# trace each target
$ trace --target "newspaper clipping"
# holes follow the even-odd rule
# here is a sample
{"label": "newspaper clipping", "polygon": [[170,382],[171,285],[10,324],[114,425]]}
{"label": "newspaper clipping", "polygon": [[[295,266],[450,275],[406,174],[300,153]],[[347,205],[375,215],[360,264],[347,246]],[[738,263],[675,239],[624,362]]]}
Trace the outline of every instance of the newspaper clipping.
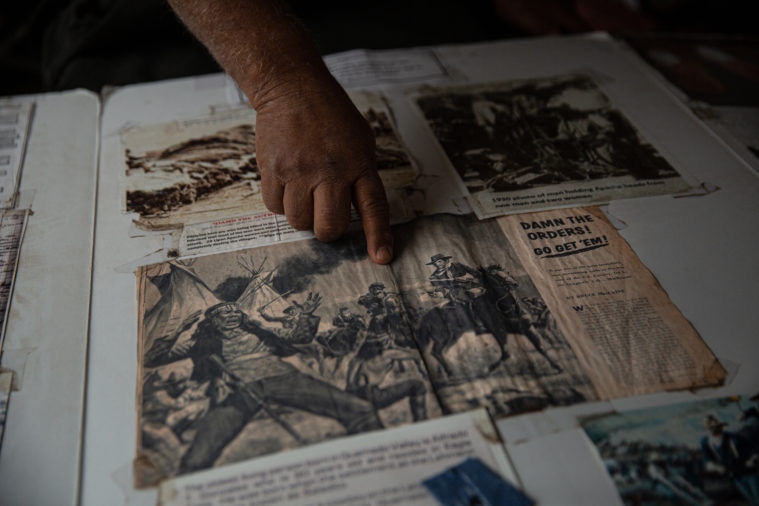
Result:
{"label": "newspaper clipping", "polygon": [[33,102],[13,103],[0,101],[0,209],[9,209],[14,207],[20,177],[35,105]]}
{"label": "newspaper clipping", "polygon": [[603,203],[618,199],[677,193],[687,190],[690,186],[653,146],[609,100],[588,76],[568,75],[554,78],[445,87],[427,87],[411,94],[411,99],[422,114],[470,195],[470,202],[480,218],[496,216],[529,210]]}
{"label": "newspaper clipping", "polygon": [[0,211],[0,357],[2,353],[3,345],[7,321],[7,316],[10,308],[17,270],[19,253],[25,230],[29,210],[18,210]]}
{"label": "newspaper clipping", "polygon": [[508,216],[498,220],[551,311],[551,316],[571,339],[570,343],[602,399],[629,396],[662,390],[685,389],[719,385],[724,379],[725,371],[692,326],[671,301],[656,280],[597,207],[547,211],[533,214]]}
{"label": "newspaper clipping", "polygon": [[138,400],[137,483],[146,486],[163,478],[347,435],[415,422],[440,415],[485,407],[498,416],[598,399],[720,384],[725,373],[714,356],[598,208],[579,208],[505,217],[481,222],[472,216],[438,215],[396,227],[397,259],[389,266],[377,266],[366,257],[363,234],[354,234],[338,242],[301,241],[148,266],[138,270],[140,373]]}
{"label": "newspaper clipping", "polygon": [[[125,212],[137,214],[136,223],[140,228],[152,230],[180,229],[187,225],[200,224],[209,227],[230,218],[244,216],[252,220],[262,220],[261,229],[270,230],[272,221],[261,196],[260,176],[256,159],[255,110],[245,107],[200,118],[131,128],[122,133],[126,169],[123,178]],[[393,128],[389,111],[379,95],[358,91],[350,97],[368,121],[375,134],[377,149],[377,168],[391,199],[398,200],[404,193],[402,189],[413,186],[418,172]],[[270,239],[278,234],[295,233],[285,222],[277,226],[275,235],[255,234],[254,239]],[[404,210],[404,205],[394,205],[395,209]],[[394,221],[404,221],[410,218],[404,216]]]}
{"label": "newspaper clipping", "polygon": [[423,481],[469,458],[475,458],[497,476],[514,484],[518,483],[488,414],[481,410],[446,417],[405,427],[351,437],[338,444],[326,443],[303,449],[241,463],[164,482],[159,489],[159,505],[164,506],[209,506],[334,505],[360,504],[369,506],[393,504],[432,506],[439,504],[433,495],[422,486]]}

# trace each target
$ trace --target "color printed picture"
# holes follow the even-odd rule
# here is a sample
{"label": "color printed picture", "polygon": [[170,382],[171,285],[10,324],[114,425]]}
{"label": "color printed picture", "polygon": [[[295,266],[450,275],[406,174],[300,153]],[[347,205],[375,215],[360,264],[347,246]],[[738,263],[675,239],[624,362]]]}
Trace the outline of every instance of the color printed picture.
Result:
{"label": "color printed picture", "polygon": [[759,394],[749,398],[741,396],[633,411],[591,419],[583,423],[583,428],[596,446],[605,465],[625,504],[634,505],[751,504],[759,504]]}

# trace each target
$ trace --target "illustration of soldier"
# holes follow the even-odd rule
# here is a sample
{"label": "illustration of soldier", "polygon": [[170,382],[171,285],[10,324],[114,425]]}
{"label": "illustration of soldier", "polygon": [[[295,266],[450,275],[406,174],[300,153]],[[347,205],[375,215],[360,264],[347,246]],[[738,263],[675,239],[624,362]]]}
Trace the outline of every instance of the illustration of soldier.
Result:
{"label": "illustration of soldier", "polygon": [[266,321],[280,324],[282,328],[267,328],[278,335],[286,342],[298,350],[300,358],[307,367],[319,370],[320,374],[324,374],[323,353],[323,347],[315,342],[321,318],[313,314],[321,303],[321,296],[317,293],[310,293],[301,305],[297,300],[293,299],[290,305],[284,309],[282,316],[275,316],[267,314],[266,309],[270,303],[257,309],[259,315]]}
{"label": "illustration of soldier", "polygon": [[415,343],[410,325],[403,313],[400,301],[396,294],[387,294],[384,283],[376,282],[370,285],[367,293],[358,298],[358,304],[364,306],[370,319],[367,329],[370,334],[389,334],[396,345],[406,348],[416,349]]}
{"label": "illustration of soldier", "polygon": [[475,298],[485,293],[485,289],[480,272],[464,264],[452,261],[452,257],[441,254],[435,254],[427,264],[433,266],[434,270],[429,276],[433,289],[430,295],[449,299],[449,308],[460,307],[464,309],[469,319],[474,324],[476,333],[488,332],[487,327],[472,306]]}
{"label": "illustration of soldier", "polygon": [[335,363],[331,374],[333,377],[339,369],[346,356],[355,351],[362,342],[365,336],[367,326],[363,319],[360,315],[354,314],[348,306],[341,306],[338,310],[338,314],[334,317],[332,322],[335,328],[325,333],[321,333],[316,337],[316,341],[322,346],[322,354],[325,359],[335,359]]}
{"label": "illustration of soldier", "polygon": [[709,434],[701,439],[701,448],[705,462],[729,475],[738,489],[750,504],[754,505],[759,504],[759,445],[757,441],[747,438],[738,432],[724,430],[728,424],[722,421],[713,414],[709,414],[704,421]]}
{"label": "illustration of soldier", "polygon": [[293,299],[290,305],[283,310],[283,316],[274,316],[266,313],[266,309],[268,305],[260,307],[258,311],[262,318],[268,322],[275,322],[281,324],[283,331],[272,330],[277,334],[281,336],[287,343],[294,345],[306,345],[312,343],[317,333],[321,317],[314,315],[315,310],[320,306],[322,299],[319,293],[309,293],[305,301],[301,305],[297,300]]}
{"label": "illustration of soldier", "polygon": [[[430,295],[448,299],[448,303],[429,319],[432,323],[428,324],[423,319],[420,326],[422,333],[430,336],[421,340],[431,340],[433,344],[432,352],[447,372],[451,373],[442,357],[444,349],[451,345],[464,331],[471,330],[478,334],[491,333],[501,347],[501,362],[510,358],[506,346],[509,332],[521,333],[557,372],[562,370],[543,348],[538,334],[529,317],[521,309],[514,294],[517,283],[500,265],[492,265],[485,268],[475,269],[462,263],[452,261],[452,257],[438,253],[432,256],[427,265],[434,266],[434,271],[428,276],[433,288]],[[433,325],[440,326],[441,320],[447,329],[442,336],[433,336],[434,329],[424,328]]]}
{"label": "illustration of soldier", "polygon": [[541,334],[545,342],[551,346],[558,346],[561,342],[558,332],[558,328],[555,319],[548,309],[546,304],[538,297],[522,297],[521,300],[524,306],[531,316],[532,324]]}
{"label": "illustration of soldier", "polygon": [[191,379],[200,383],[208,382],[209,409],[196,423],[197,430],[191,444],[181,460],[180,471],[185,472],[211,467],[224,449],[256,415],[265,414],[301,444],[306,443],[292,426],[277,413],[274,407],[289,407],[336,420],[350,434],[384,428],[371,404],[364,399],[301,372],[282,358],[298,353],[297,348],[240,311],[235,302],[222,302],[207,308],[193,335],[186,341],[178,342],[179,335],[193,325],[200,317],[199,312],[191,314],[172,335],[158,339],[145,354],[143,367],[154,367],[189,358],[193,361]]}

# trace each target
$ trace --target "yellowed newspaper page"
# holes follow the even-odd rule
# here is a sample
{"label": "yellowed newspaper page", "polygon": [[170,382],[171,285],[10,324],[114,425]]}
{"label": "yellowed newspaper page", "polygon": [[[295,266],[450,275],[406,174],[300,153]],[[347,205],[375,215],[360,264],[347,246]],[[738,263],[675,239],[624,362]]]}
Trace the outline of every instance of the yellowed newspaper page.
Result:
{"label": "yellowed newspaper page", "polygon": [[724,379],[725,371],[689,322],[679,311],[656,280],[597,207],[547,211],[499,218],[499,223],[544,300],[593,382],[601,398],[629,396],[651,392],[719,385]]}

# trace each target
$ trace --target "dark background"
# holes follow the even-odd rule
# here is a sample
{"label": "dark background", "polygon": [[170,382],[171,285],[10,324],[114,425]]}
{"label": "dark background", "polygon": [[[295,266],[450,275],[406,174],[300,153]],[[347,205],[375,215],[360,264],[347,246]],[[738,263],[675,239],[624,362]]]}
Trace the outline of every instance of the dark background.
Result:
{"label": "dark background", "polygon": [[[325,54],[361,47],[375,49],[480,41],[545,34],[606,30],[616,34],[650,32],[739,34],[753,36],[756,32],[752,1],[642,0],[634,11],[619,0],[494,0],[458,1],[451,0],[332,2],[312,1],[288,2],[314,37],[321,52]],[[220,69],[207,52],[177,20],[164,0],[40,0],[36,2],[3,1],[0,10],[0,95],[22,94],[82,87],[98,91],[105,85],[119,85],[214,72]]]}

